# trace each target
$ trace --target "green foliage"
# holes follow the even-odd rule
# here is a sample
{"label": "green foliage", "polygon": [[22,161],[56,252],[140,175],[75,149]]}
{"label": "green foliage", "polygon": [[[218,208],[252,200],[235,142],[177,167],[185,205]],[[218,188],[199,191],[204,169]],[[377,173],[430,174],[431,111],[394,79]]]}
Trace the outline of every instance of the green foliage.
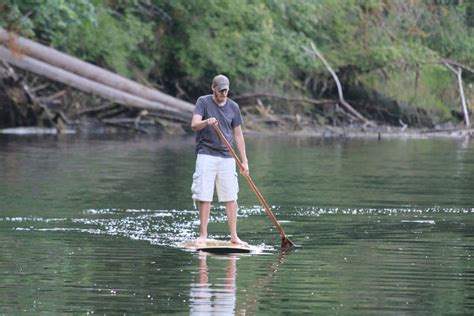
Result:
{"label": "green foliage", "polygon": [[0,12],[0,25],[9,29],[17,31],[28,36],[34,36],[46,42],[50,42],[54,45],[60,44],[67,36],[68,31],[71,26],[93,25],[96,23],[95,6],[95,1],[89,0],[77,0],[73,1],[61,0],[41,0],[43,1],[27,0],[18,1],[12,0],[7,0]]}
{"label": "green foliage", "polygon": [[431,14],[424,14],[421,27],[425,34],[424,44],[436,51],[442,56],[456,59],[468,62],[472,61],[474,49],[474,37],[471,29],[466,26],[466,22],[463,18],[467,10],[466,6],[455,6],[451,8],[447,7],[439,6],[431,9]]}
{"label": "green foliage", "polygon": [[394,69],[384,73],[380,72],[375,72],[360,76],[359,79],[367,86],[371,87],[376,90],[401,102],[408,104],[415,104],[419,107],[423,108],[437,115],[442,119],[448,119],[452,109],[459,110],[459,104],[457,104],[457,91],[452,89],[454,82],[452,75],[444,66],[436,65],[425,65],[418,69],[407,68],[403,69],[402,68]]}
{"label": "green foliage", "polygon": [[[131,75],[130,64],[136,61],[137,67],[151,67],[154,58],[141,53],[140,45],[144,42],[153,38],[152,25],[141,22],[141,18],[132,13],[134,3],[130,2],[130,8],[126,7],[123,13],[119,13],[107,7],[107,2],[96,0],[77,0],[73,1],[59,0],[44,0],[40,2],[31,0],[17,1],[9,0],[3,8],[0,18],[0,22],[2,26],[30,37],[35,37],[53,46],[78,57],[106,67],[127,76]],[[116,9],[121,7],[115,3]]]}
{"label": "green foliage", "polygon": [[150,67],[152,58],[141,53],[141,44],[145,41],[151,41],[153,36],[151,25],[143,23],[135,16],[129,12],[119,15],[112,10],[101,9],[97,14],[97,25],[72,26],[69,32],[69,36],[61,45],[63,50],[71,53],[81,58],[111,69],[123,75],[127,76],[131,76],[130,67],[134,61],[138,67]]}
{"label": "green foliage", "polygon": [[[320,61],[305,50],[313,42],[345,82],[362,82],[397,99],[429,108],[447,110],[456,100],[457,87],[443,67],[435,66],[441,57],[453,59],[471,66],[474,47],[474,34],[472,26],[473,6],[470,2],[411,1],[401,0],[297,0],[293,1],[271,0],[81,0],[69,1],[63,0],[23,1],[7,0],[0,8],[0,25],[50,44],[65,51],[128,76],[134,76],[136,70],[167,88],[173,94],[178,85],[192,98],[203,92],[208,92],[211,78],[218,72],[231,76],[233,92],[262,91],[318,95],[323,83],[331,80],[328,71]],[[415,69],[420,69],[417,85]],[[472,84],[473,75],[464,79]]]}
{"label": "green foliage", "polygon": [[274,63],[273,50],[273,21],[269,11],[263,3],[256,1],[239,1],[237,6],[234,1],[215,1],[211,0],[193,1],[180,1],[163,1],[165,10],[173,16],[172,24],[168,30],[169,35],[159,46],[160,55],[167,56],[159,66],[166,69],[167,73],[176,74],[185,78],[187,86],[197,84],[208,89],[210,78],[218,72],[225,73],[229,76],[243,80],[264,80],[276,75],[277,67]]}

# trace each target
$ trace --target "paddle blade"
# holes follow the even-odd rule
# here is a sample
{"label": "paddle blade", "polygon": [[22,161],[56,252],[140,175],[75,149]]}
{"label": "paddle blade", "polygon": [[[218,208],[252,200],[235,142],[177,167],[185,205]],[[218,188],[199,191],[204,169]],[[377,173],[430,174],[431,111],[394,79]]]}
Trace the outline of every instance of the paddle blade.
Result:
{"label": "paddle blade", "polygon": [[295,244],[291,241],[286,237],[286,236],[282,238],[281,248],[285,249],[290,248],[295,246]]}

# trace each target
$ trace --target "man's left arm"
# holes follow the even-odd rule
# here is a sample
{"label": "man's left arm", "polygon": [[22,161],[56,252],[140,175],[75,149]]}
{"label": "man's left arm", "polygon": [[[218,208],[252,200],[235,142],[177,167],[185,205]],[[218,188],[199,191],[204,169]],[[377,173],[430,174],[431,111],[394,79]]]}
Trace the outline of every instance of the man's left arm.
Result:
{"label": "man's left arm", "polygon": [[240,158],[243,166],[243,170],[240,170],[241,174],[245,176],[249,176],[249,169],[248,160],[246,154],[246,149],[245,142],[242,130],[241,125],[238,126],[233,128],[233,134],[236,147],[239,153]]}

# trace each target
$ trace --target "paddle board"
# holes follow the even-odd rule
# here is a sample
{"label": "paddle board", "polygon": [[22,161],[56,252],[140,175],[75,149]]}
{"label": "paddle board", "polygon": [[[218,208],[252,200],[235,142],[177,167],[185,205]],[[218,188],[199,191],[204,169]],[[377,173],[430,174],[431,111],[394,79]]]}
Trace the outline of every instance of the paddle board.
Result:
{"label": "paddle board", "polygon": [[209,239],[204,242],[199,242],[199,243],[194,240],[185,241],[182,245],[184,248],[192,250],[201,251],[212,253],[220,254],[243,253],[248,253],[252,252],[253,248],[249,246],[234,244],[228,241]]}

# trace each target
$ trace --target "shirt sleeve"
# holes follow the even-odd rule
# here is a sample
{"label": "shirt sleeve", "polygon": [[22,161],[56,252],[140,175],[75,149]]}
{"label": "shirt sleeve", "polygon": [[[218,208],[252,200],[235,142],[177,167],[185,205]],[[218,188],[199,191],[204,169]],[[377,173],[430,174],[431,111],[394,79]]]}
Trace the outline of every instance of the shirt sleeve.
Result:
{"label": "shirt sleeve", "polygon": [[200,117],[204,117],[204,102],[201,96],[197,101],[193,112],[193,116],[195,114],[202,116]]}
{"label": "shirt sleeve", "polygon": [[234,109],[235,113],[234,118],[232,121],[232,128],[238,127],[238,126],[242,125],[243,121],[240,109],[237,103],[235,103],[235,107]]}

